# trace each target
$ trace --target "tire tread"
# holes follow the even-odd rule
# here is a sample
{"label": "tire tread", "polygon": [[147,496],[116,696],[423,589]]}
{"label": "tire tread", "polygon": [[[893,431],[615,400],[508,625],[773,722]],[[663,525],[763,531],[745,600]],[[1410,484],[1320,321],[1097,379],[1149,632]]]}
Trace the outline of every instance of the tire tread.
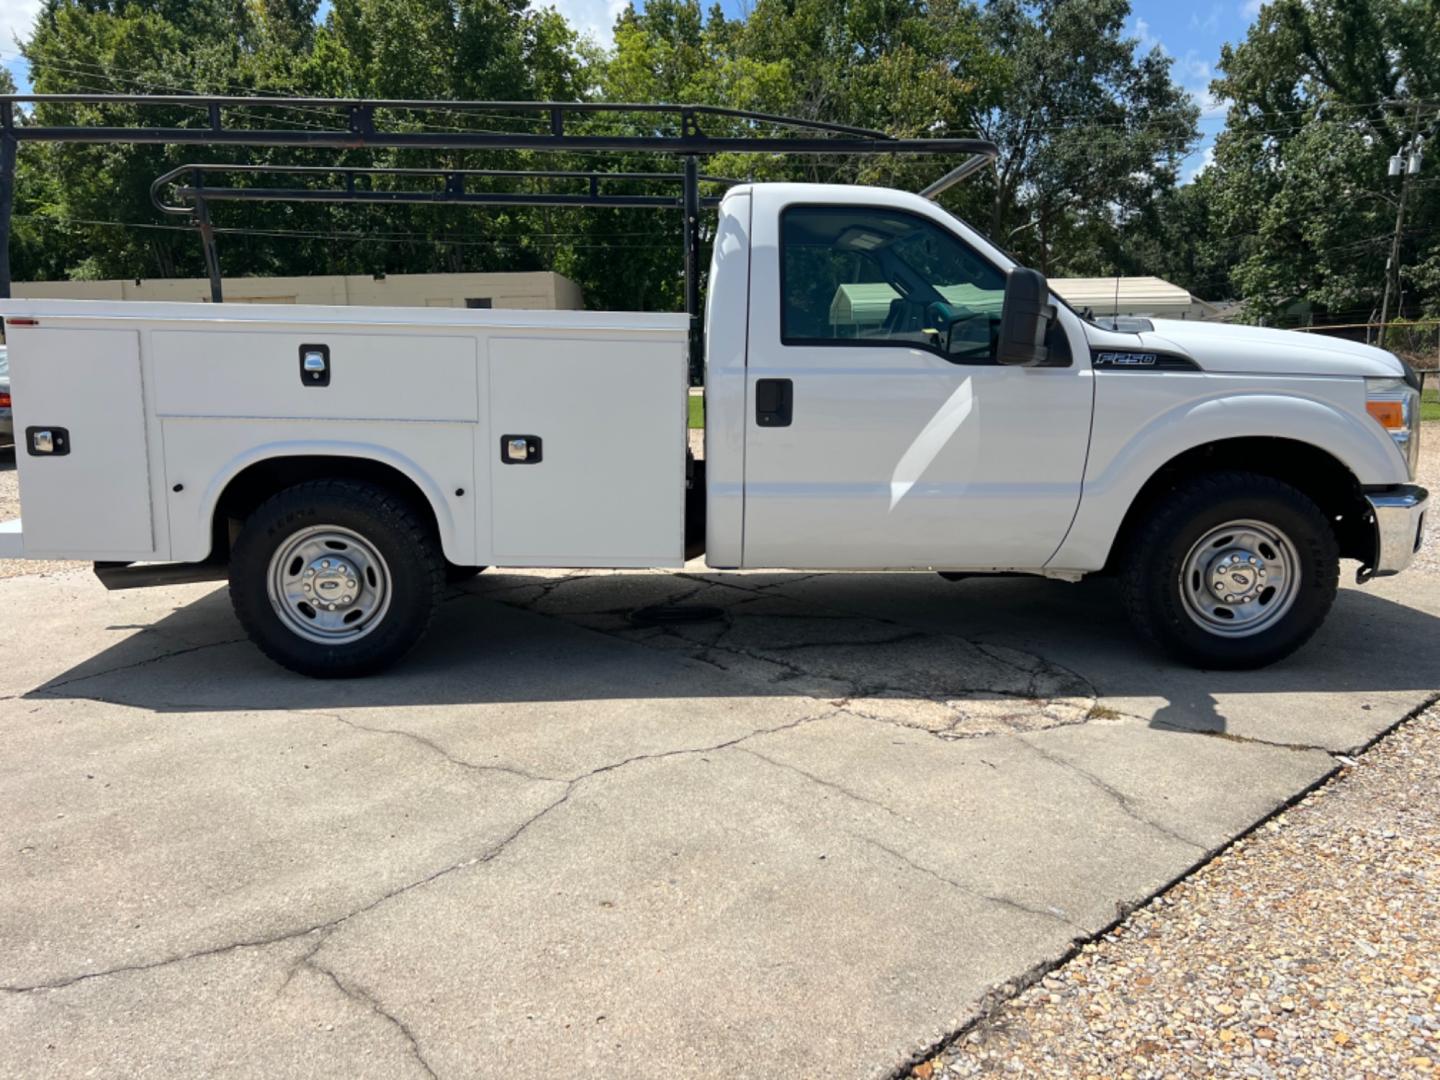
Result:
{"label": "tire tread", "polygon": [[[331,478],[302,482],[275,493],[254,510],[242,528],[232,553],[229,593],[237,616],[252,641],[272,660],[294,671],[317,677],[346,677],[378,671],[401,659],[428,630],[445,587],[445,563],[432,530],[409,501],[392,490],[365,481]],[[327,505],[344,513],[361,513],[398,535],[420,578],[418,594],[412,597],[406,615],[412,623],[400,642],[386,640],[385,627],[350,646],[331,647],[306,643],[309,660],[292,650],[298,638],[281,627],[263,594],[264,579],[275,544],[302,526],[304,519]],[[250,576],[260,574],[260,597],[256,596]],[[391,568],[391,588],[395,590],[397,573]]]}
{"label": "tire tread", "polygon": [[[1243,669],[1263,666],[1289,655],[1308,641],[1320,627],[1332,604],[1339,584],[1339,547],[1331,525],[1313,501],[1292,485],[1268,474],[1228,469],[1185,479],[1152,506],[1143,524],[1130,536],[1118,582],[1122,607],[1139,632],[1177,658],[1193,665],[1218,669]],[[1205,650],[1188,643],[1159,617],[1156,610],[1156,574],[1153,562],[1188,522],[1211,507],[1241,498],[1272,500],[1307,519],[1306,534],[1290,537],[1297,546],[1312,545],[1313,562],[1320,568],[1318,579],[1302,580],[1302,595],[1297,598],[1297,609],[1304,600],[1310,609],[1306,620],[1281,638],[1273,639],[1273,631],[1285,627],[1295,608],[1279,624],[1251,639],[1213,638],[1214,646]],[[1235,644],[1270,637],[1275,643],[1246,653]],[[1162,587],[1169,587],[1168,575],[1164,575]]]}

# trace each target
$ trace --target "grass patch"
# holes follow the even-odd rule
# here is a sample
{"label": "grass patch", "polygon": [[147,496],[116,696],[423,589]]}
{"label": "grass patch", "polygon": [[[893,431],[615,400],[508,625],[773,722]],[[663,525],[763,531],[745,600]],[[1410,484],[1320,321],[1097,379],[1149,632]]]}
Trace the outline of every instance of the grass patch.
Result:
{"label": "grass patch", "polygon": [[1440,389],[1427,387],[1423,392],[1421,404],[1421,417],[1423,421],[1440,421]]}
{"label": "grass patch", "polygon": [[[703,429],[705,424],[704,415],[704,400],[703,395],[689,395],[688,400],[688,428],[693,429]],[[1440,406],[1437,406],[1437,418],[1440,418]]]}

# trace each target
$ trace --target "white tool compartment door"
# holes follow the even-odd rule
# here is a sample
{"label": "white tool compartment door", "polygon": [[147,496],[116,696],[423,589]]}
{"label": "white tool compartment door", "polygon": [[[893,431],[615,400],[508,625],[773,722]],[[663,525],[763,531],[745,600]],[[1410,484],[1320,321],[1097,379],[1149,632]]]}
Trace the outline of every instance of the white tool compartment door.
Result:
{"label": "white tool compartment door", "polygon": [[[130,330],[52,328],[42,327],[11,329],[12,385],[16,416],[16,456],[20,479],[25,552],[29,557],[85,553],[86,557],[141,558],[155,551],[138,333]],[[67,435],[65,454],[33,454],[28,429],[63,430]]]}
{"label": "white tool compartment door", "polygon": [[[489,462],[492,496],[489,526],[496,566],[678,566],[683,564],[686,421],[686,361],[684,341],[587,338],[494,337],[489,341],[489,395],[490,445],[478,450]],[[527,440],[524,452],[506,447],[506,439]]]}

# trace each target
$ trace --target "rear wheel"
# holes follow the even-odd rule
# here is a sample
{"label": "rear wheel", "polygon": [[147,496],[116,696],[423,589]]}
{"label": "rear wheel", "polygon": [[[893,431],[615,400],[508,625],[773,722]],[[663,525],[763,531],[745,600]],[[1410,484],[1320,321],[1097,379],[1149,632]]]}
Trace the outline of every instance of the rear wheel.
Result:
{"label": "rear wheel", "polygon": [[420,638],[428,626],[444,582],[444,561],[433,533],[411,506],[388,490],[362,481],[312,481],[282,491],[260,506],[246,521],[234,545],[230,567],[230,593],[237,616],[253,641],[271,658],[291,670],[317,677],[346,677],[378,672],[401,658]]}
{"label": "rear wheel", "polygon": [[1321,625],[1332,603],[1338,586],[1338,545],[1328,520],[1308,497],[1293,487],[1269,476],[1227,471],[1193,479],[1177,488],[1155,506],[1122,555],[1121,588],[1127,612],[1139,631],[1177,658],[1199,667],[1231,669],[1260,667],[1285,657],[1305,643]]}

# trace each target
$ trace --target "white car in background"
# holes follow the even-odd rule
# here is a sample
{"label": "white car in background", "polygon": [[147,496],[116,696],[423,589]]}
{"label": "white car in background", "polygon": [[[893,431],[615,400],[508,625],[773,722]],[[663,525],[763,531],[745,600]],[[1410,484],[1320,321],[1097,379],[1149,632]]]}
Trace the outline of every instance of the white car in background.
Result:
{"label": "white car in background", "polygon": [[13,419],[10,388],[10,379],[8,361],[8,349],[4,346],[0,346],[0,445],[13,443]]}

